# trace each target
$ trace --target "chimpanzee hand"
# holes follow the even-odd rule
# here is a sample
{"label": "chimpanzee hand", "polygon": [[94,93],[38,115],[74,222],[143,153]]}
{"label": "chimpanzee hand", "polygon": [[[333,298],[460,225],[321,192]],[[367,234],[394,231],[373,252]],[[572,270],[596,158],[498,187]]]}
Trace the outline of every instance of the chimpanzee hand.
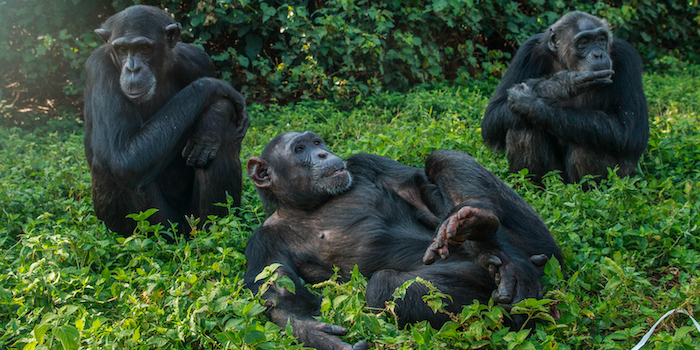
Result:
{"label": "chimpanzee hand", "polygon": [[504,252],[497,250],[480,254],[477,259],[480,266],[489,272],[498,287],[492,293],[492,297],[498,304],[512,305],[527,298],[542,298],[542,290],[540,282],[542,273],[538,271],[546,264],[549,258],[545,254],[533,255],[527,260],[521,261],[511,260]]}
{"label": "chimpanzee hand", "polygon": [[507,90],[508,97],[507,100],[508,106],[512,113],[519,116],[527,117],[538,112],[547,107],[544,103],[544,101],[535,94],[530,84],[526,83],[521,83],[513,86]]}
{"label": "chimpanzee hand", "polygon": [[449,214],[446,220],[438,227],[436,237],[425,253],[423,259],[424,264],[428,265],[433,263],[439,255],[442,259],[446,259],[449,255],[449,246],[455,247],[463,244],[466,240],[483,241],[490,239],[500,227],[500,221],[494,212],[488,209],[477,208],[466,205],[461,207]]}
{"label": "chimpanzee hand", "polygon": [[[601,70],[599,71],[588,71],[584,72],[574,71],[562,71],[558,72],[548,79],[540,78],[530,79],[523,83],[517,84],[508,89],[508,105],[513,113],[517,115],[526,115],[541,114],[544,108],[547,108],[549,104],[556,104],[557,101],[568,100],[594,87],[611,84],[614,71],[610,70]],[[541,100],[546,98],[548,101]]]}
{"label": "chimpanzee hand", "polygon": [[543,89],[535,89],[537,94],[542,97],[553,98],[566,99],[574,97],[594,87],[610,84],[612,83],[613,70],[601,70],[599,71],[587,71],[583,72],[575,71],[562,71],[555,74],[549,81],[551,86],[546,84],[542,84]]}
{"label": "chimpanzee hand", "polygon": [[345,336],[349,331],[343,327],[313,320],[294,320],[291,323],[295,336],[299,342],[303,342],[306,347],[312,347],[318,350],[364,350],[368,349],[368,345],[366,341],[360,341],[353,346],[342,341],[338,336]]}
{"label": "chimpanzee hand", "polygon": [[187,165],[203,168],[215,157],[216,153],[222,142],[227,125],[231,119],[231,114],[234,113],[234,105],[227,99],[222,98],[212,104],[200,117],[196,123],[194,132],[187,141],[186,145],[182,151],[182,157],[187,159]]}

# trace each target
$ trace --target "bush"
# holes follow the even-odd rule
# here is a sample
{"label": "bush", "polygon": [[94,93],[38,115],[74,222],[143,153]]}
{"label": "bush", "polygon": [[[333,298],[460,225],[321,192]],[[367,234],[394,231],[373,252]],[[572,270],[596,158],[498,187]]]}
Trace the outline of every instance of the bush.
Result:
{"label": "bush", "polygon": [[7,0],[0,3],[0,73],[3,83],[0,87],[0,100],[5,100],[12,104],[19,101],[26,105],[46,105],[46,99],[59,100],[48,105],[57,103],[64,104],[79,101],[82,97],[85,76],[84,71],[84,64],[91,51],[101,44],[101,40],[91,32],[113,12],[110,2],[106,0],[65,0],[51,1],[29,0]]}
{"label": "bush", "polygon": [[152,4],[166,9],[183,24],[183,40],[203,46],[212,57],[222,78],[230,82],[252,101],[267,102],[329,97],[339,100],[380,91],[405,91],[417,85],[444,81],[497,80],[520,43],[533,34],[541,31],[567,11],[578,9],[607,18],[617,35],[632,42],[640,51],[649,66],[664,68],[698,60],[700,9],[696,2],[660,1],[636,1],[634,6],[618,1],[576,1],[568,3],[539,0],[519,3],[503,0],[476,2],[471,0],[375,1],[292,1],[250,0],[232,1],[116,0],[113,8],[108,1],[67,0],[47,2],[38,0],[10,0],[0,4],[0,73],[5,81],[0,98],[12,103],[16,99],[32,98],[42,104],[45,98],[61,100],[61,89],[71,101],[79,101],[83,87],[83,66],[86,58],[101,41],[92,32],[108,15],[135,3]]}

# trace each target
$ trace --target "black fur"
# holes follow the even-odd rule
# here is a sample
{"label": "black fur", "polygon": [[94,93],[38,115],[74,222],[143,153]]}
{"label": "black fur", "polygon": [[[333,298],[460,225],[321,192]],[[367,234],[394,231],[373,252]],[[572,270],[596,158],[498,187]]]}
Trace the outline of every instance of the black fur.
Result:
{"label": "black fur", "polygon": [[[618,175],[625,176],[635,172],[637,162],[646,147],[649,135],[647,104],[642,85],[642,63],[638,52],[628,43],[620,39],[614,39],[605,22],[593,16],[579,12],[572,12],[563,17],[546,32],[532,36],[518,50],[487,108],[482,123],[482,136],[487,145],[498,152],[505,149],[512,173],[527,167],[538,181],[547,171],[560,170],[565,181],[574,183],[580,181],[585,174],[607,176],[607,168],[619,167]],[[581,31],[596,34],[600,41],[591,40],[589,44],[579,46],[571,41]]]}
{"label": "black fur", "polygon": [[[240,204],[241,180],[240,147],[249,123],[244,97],[225,82],[212,78],[215,70],[210,59],[200,48],[178,42],[180,26],[166,12],[151,6],[132,6],[109,18],[97,32],[106,42],[91,55],[86,63],[87,79],[85,95],[85,154],[92,173],[92,191],[96,214],[110,229],[123,235],[131,235],[135,227],[134,221],[124,216],[151,208],[160,209],[150,220],[155,223],[177,223],[181,233],[191,231],[184,217],[190,214],[203,218],[208,214],[226,215],[226,211],[211,204],[226,201],[225,192],[233,196],[235,205]],[[147,93],[145,88],[155,82],[155,88]],[[126,93],[143,94],[139,97],[130,97]],[[123,46],[113,47],[114,41]]]}
{"label": "black fur", "polygon": [[[558,245],[537,213],[510,188],[466,154],[449,150],[436,151],[429,156],[424,169],[409,167],[388,158],[369,154],[354,155],[346,161],[347,170],[352,176],[351,187],[335,196],[310,196],[307,184],[298,177],[316,162],[324,162],[332,156],[301,163],[288,146],[300,139],[316,139],[315,133],[283,133],[268,144],[262,158],[253,157],[248,163],[248,172],[258,189],[266,209],[270,201],[276,202],[278,208],[249,239],[245,252],[248,264],[244,282],[255,292],[263,281],[254,282],[255,277],[270,263],[281,263],[279,273],[293,279],[297,291],[294,295],[282,288],[273,288],[265,296],[273,307],[269,315],[276,324],[283,325],[290,321],[299,340],[318,349],[351,348],[336,337],[316,330],[320,324],[311,317],[318,312],[319,300],[304,288],[303,281],[314,284],[333,276],[333,267],[338,266],[341,278],[347,280],[355,264],[363,275],[369,277],[366,296],[369,306],[382,309],[397,287],[417,275],[434,283],[440,290],[451,295],[454,301],[446,309],[459,314],[463,305],[472,303],[474,299],[487,302],[492,295],[506,304],[512,304],[525,298],[541,296],[540,281],[544,268],[530,261],[531,257],[542,254],[562,258]],[[484,234],[469,232],[480,241],[470,240],[463,244],[449,246],[449,257],[426,266],[421,259],[435,241],[437,228],[464,207],[495,214],[500,223]],[[437,327],[448,319],[443,313],[434,314],[421,299],[426,289],[416,284],[409,288],[407,296],[398,302],[399,324],[427,320]],[[276,195],[282,191],[300,194],[291,206]],[[485,265],[478,260],[496,256],[504,263],[499,266]],[[328,152],[323,144],[308,152]],[[466,226],[467,231],[480,231],[479,225]]]}

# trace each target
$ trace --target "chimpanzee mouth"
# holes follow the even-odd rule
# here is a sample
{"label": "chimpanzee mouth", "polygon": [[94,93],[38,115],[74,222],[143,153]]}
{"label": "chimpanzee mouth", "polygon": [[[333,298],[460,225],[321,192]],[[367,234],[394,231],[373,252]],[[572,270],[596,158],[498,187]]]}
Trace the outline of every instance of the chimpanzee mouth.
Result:
{"label": "chimpanzee mouth", "polygon": [[331,171],[326,175],[329,177],[337,176],[342,174],[346,171],[345,168],[338,168],[340,169],[336,169]]}
{"label": "chimpanzee mouth", "polygon": [[146,91],[132,93],[124,91],[124,93],[129,99],[134,100],[138,99],[142,97],[148,93],[148,90],[144,90]]}
{"label": "chimpanzee mouth", "polygon": [[138,87],[140,86],[126,88],[122,85],[122,91],[126,97],[132,101],[137,102],[150,100],[155,92],[155,81],[147,86],[143,87]]}

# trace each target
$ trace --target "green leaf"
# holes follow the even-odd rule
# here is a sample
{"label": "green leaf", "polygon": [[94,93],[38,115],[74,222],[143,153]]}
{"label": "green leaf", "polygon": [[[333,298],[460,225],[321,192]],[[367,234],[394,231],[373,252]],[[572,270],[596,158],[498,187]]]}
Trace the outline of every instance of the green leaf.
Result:
{"label": "green leaf", "polygon": [[346,295],[342,295],[338,296],[333,299],[333,306],[335,309],[339,309],[342,302],[346,300],[350,296]]}
{"label": "green leaf", "polygon": [[329,298],[325,297],[322,299],[320,311],[323,312],[330,310],[332,303]]}
{"label": "green leaf", "polygon": [[237,335],[236,333],[228,332],[220,332],[215,335],[215,337],[219,343],[225,346],[231,346],[231,345],[240,343],[240,339]]}
{"label": "green leaf", "polygon": [[262,23],[268,22],[266,21],[277,13],[277,12],[275,8],[271,7],[265,3],[261,3],[260,7],[263,12],[263,14]]}
{"label": "green leaf", "polygon": [[459,334],[458,334],[457,330],[461,325],[458,323],[451,321],[449,321],[442,325],[442,326],[438,333],[438,335],[442,336],[444,338],[450,338],[454,339],[458,338]]}
{"label": "green leaf", "polygon": [[293,281],[287,276],[282,276],[277,278],[276,282],[278,286],[287,289],[290,293],[294,294],[296,290],[296,287]]}
{"label": "green leaf", "polygon": [[69,325],[64,325],[52,329],[52,333],[60,342],[64,350],[77,350],[79,347],[80,334],[78,330],[74,327]]}
{"label": "green leaf", "polygon": [[254,330],[246,333],[244,339],[244,343],[254,345],[258,343],[263,342],[266,340],[264,333],[258,330]]}
{"label": "green leaf", "polygon": [[35,326],[33,330],[34,334],[34,338],[37,342],[39,344],[43,344],[44,342],[44,336],[46,332],[49,328],[49,325],[44,325],[42,326]]}
{"label": "green leaf", "polygon": [[282,265],[278,263],[274,263],[265,267],[262,272],[261,272],[255,277],[254,282],[258,282],[260,280],[266,279],[272,275],[278,268],[282,266]]}
{"label": "green leaf", "polygon": [[251,302],[245,306],[241,312],[243,316],[248,318],[253,317],[262,313],[266,310],[266,308],[258,303],[256,302]]}
{"label": "green leaf", "polygon": [[152,209],[149,209],[144,212],[140,212],[137,214],[130,214],[126,215],[127,218],[131,218],[136,221],[138,222],[147,220],[147,219],[158,211],[158,209],[154,208],[150,208]]}

